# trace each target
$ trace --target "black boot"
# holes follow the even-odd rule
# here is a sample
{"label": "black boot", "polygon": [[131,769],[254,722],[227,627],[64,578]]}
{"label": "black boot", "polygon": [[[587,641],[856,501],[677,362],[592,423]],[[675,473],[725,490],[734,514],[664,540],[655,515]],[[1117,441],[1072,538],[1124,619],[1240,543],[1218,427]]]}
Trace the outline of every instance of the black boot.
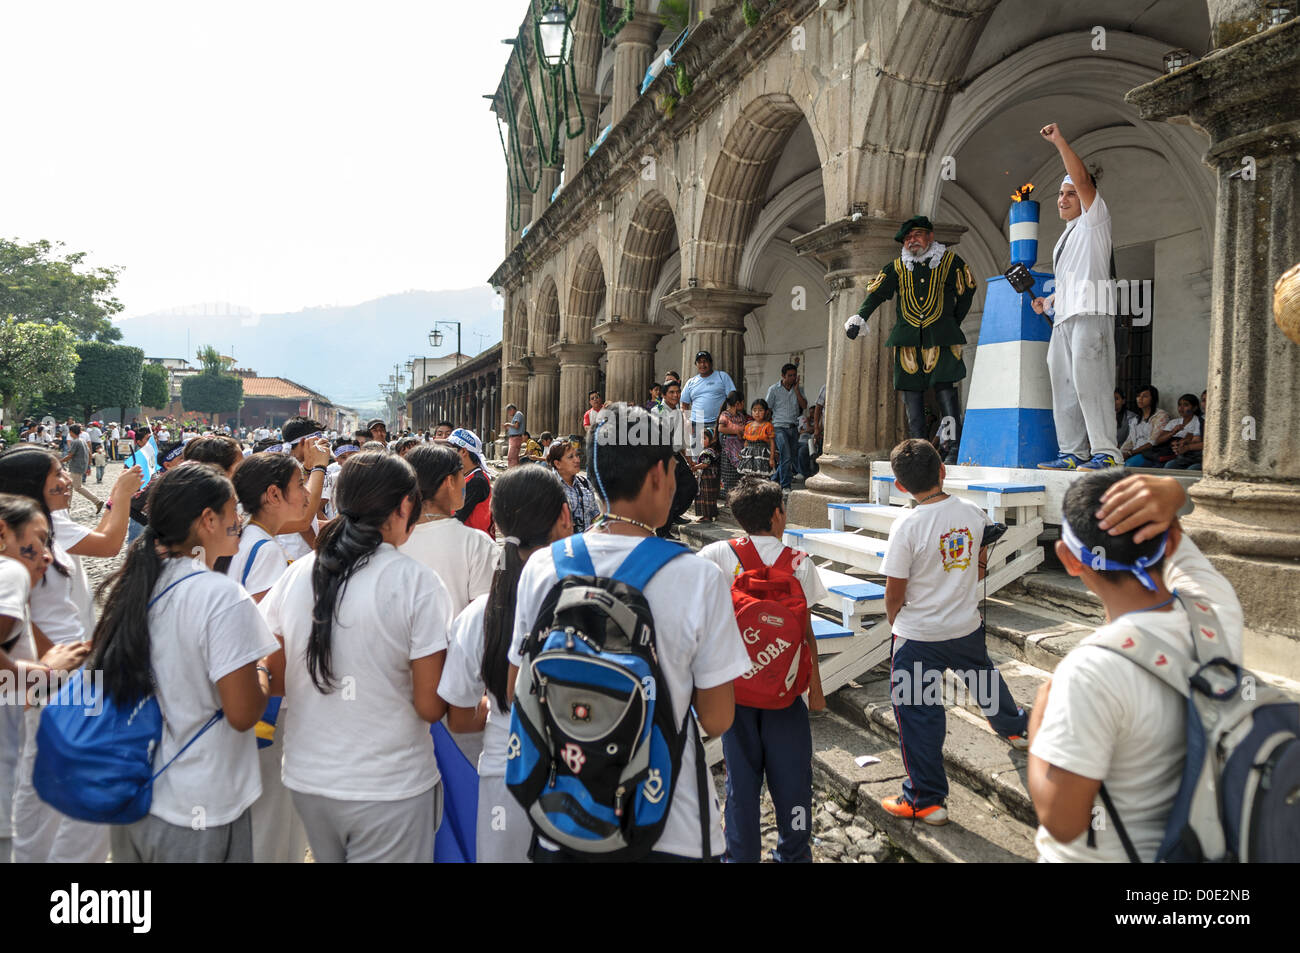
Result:
{"label": "black boot", "polygon": [[905,406],[907,433],[909,438],[926,439],[927,435],[924,398],[924,391],[901,391]]}
{"label": "black boot", "polygon": [[936,398],[939,404],[942,416],[940,431],[944,434],[948,418],[952,420],[953,426],[949,439],[941,442],[941,449],[944,463],[950,465],[957,463],[962,429],[962,414],[960,406],[958,391],[954,384],[935,388]]}

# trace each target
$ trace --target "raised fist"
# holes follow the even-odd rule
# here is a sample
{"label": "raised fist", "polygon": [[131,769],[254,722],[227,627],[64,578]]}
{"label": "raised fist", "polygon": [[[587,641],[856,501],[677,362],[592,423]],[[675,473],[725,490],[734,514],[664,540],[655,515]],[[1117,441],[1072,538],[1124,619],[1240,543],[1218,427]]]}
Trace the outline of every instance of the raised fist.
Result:
{"label": "raised fist", "polygon": [[846,321],[845,330],[847,337],[851,340],[855,339],[866,323],[864,319],[858,314],[854,314]]}

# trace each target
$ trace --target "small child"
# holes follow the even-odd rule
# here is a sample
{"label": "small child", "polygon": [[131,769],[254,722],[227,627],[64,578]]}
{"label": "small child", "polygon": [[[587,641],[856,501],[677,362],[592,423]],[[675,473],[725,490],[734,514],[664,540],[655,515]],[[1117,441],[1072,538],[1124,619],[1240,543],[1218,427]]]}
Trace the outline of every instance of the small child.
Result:
{"label": "small child", "polygon": [[96,471],[96,480],[97,484],[102,484],[107,460],[103,444],[95,443],[92,449],[92,461]]}
{"label": "small child", "polygon": [[774,428],[770,420],[770,407],[765,399],[760,398],[754,401],[751,408],[752,419],[746,424],[742,435],[745,443],[741,453],[740,463],[737,469],[740,474],[769,478],[776,467],[776,456],[774,436]]}
{"label": "small child", "polygon": [[[776,859],[782,862],[811,862],[810,830],[806,822],[812,808],[812,745],[808,711],[825,709],[810,614],[806,610],[802,625],[805,637],[804,650],[811,652],[812,666],[807,705],[799,694],[783,709],[759,708],[737,703],[731,728],[721,736],[726,768],[725,837],[729,862],[759,862],[761,853],[760,796],[764,778],[773,801],[778,831]],[[802,588],[806,604],[810,606],[828,597],[814,563],[804,553],[786,549],[781,540],[787,521],[780,485],[770,480],[747,477],[729,494],[729,506],[764,565],[774,566],[789,552],[791,572]],[[743,567],[730,541],[718,541],[703,548],[698,555],[718,565],[730,581],[740,575]]]}
{"label": "small child", "polygon": [[703,434],[703,448],[696,457],[696,461],[691,468],[697,473],[698,491],[695,501],[695,512],[699,521],[715,521],[718,516],[718,500],[720,492],[720,469],[716,436],[712,429],[704,429]]}
{"label": "small child", "polygon": [[1004,680],[988,656],[976,589],[986,570],[986,553],[980,542],[990,518],[975,504],[942,492],[946,471],[934,446],[921,439],[908,439],[894,448],[890,460],[896,486],[916,499],[918,505],[896,520],[891,529],[881,572],[886,578],[885,607],[892,628],[891,693],[907,775],[901,796],[881,800],[882,806],[891,814],[937,826],[949,822],[945,802],[949,791],[942,758],[947,716],[942,702],[935,704],[925,686],[942,683],[944,669],[952,669],[967,685],[996,733],[1020,750],[1026,750],[1028,716],[1015,702]]}
{"label": "small child", "polygon": [[645,405],[646,409],[654,411],[663,407],[663,386],[658,382],[654,382],[649,387],[649,399]]}

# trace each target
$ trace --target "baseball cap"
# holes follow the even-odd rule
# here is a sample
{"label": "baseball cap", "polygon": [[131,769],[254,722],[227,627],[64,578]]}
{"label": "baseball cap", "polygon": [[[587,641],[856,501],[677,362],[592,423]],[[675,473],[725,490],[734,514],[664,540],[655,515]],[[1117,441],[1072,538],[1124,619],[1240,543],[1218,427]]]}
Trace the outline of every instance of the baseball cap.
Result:
{"label": "baseball cap", "polygon": [[694,360],[697,362],[702,359],[707,359],[712,365],[713,359],[711,353],[706,350],[699,350],[695,356]]}
{"label": "baseball cap", "polygon": [[385,421],[380,418],[373,418],[366,423],[366,430],[370,430],[377,426],[386,427]]}
{"label": "baseball cap", "polygon": [[465,429],[456,429],[447,439],[447,443],[464,449],[477,459],[480,466],[486,470],[486,463],[482,452],[483,448],[481,440],[472,431]]}

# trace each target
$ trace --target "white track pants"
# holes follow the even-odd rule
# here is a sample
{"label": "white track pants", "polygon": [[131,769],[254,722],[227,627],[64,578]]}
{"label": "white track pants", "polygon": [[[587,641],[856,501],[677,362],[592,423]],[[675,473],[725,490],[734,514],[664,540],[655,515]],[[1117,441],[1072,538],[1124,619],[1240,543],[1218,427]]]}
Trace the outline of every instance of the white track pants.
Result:
{"label": "white track pants", "polygon": [[1119,459],[1114,408],[1115,365],[1114,316],[1100,314],[1079,314],[1057,323],[1052,331],[1047,358],[1053,401],[1053,415],[1060,452],[1073,454],[1086,460],[1097,453],[1108,453]]}

